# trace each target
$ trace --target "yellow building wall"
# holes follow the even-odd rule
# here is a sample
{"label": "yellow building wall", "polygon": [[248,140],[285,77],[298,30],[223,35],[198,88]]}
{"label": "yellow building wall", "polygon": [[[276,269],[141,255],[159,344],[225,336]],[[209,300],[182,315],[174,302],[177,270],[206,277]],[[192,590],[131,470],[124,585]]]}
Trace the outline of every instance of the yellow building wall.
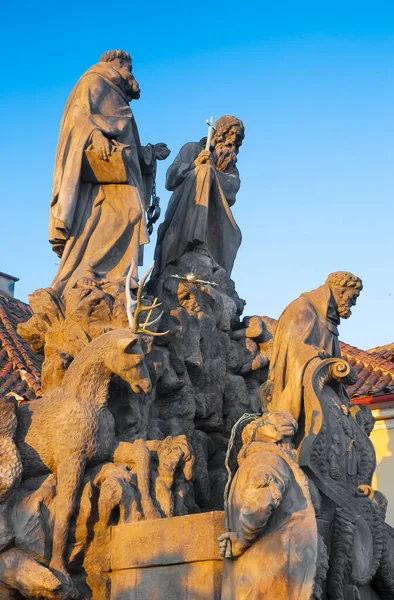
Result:
{"label": "yellow building wall", "polygon": [[394,528],[394,404],[393,406],[381,408],[374,408],[372,411],[376,420],[374,428],[371,434],[371,440],[374,445],[376,453],[377,465],[376,472],[373,481],[373,488],[382,492],[388,498],[388,508],[386,520]]}

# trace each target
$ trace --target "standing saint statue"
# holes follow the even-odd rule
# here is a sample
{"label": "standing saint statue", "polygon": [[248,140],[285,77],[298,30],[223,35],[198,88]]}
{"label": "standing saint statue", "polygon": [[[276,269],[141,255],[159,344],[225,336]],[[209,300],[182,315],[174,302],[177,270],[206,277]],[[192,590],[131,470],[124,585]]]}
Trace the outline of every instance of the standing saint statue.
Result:
{"label": "standing saint statue", "polygon": [[242,121],[232,116],[222,116],[218,121],[208,149],[206,149],[206,137],[199,142],[191,142],[184,145],[167,173],[166,188],[173,192],[164,220],[159,229],[155,254],[155,268],[153,276],[157,278],[167,265],[175,261],[188,251],[197,251],[208,255],[226,271],[230,277],[236,255],[241,242],[241,233],[234,219],[230,208],[235,202],[235,198],[240,186],[239,174],[236,165],[238,152],[244,138],[244,127]]}
{"label": "standing saint statue", "polygon": [[308,365],[313,359],[342,358],[338,340],[340,319],[348,319],[351,315],[351,308],[355,305],[363,286],[360,278],[346,271],[339,271],[329,274],[325,284],[312,291],[305,293],[289,304],[280,317],[275,332],[268,381],[265,385],[270,396],[269,411],[288,411],[298,420],[303,407],[303,376]]}
{"label": "standing saint statue", "polygon": [[[141,264],[142,246],[149,241],[145,220],[145,211],[148,207],[157,160],[166,159],[170,152],[165,144],[141,146],[137,128],[129,103],[140,96],[139,86],[132,73],[132,61],[128,53],[120,50],[112,50],[104,53],[99,62],[86,71],[80,79],[68,99],[61,125],[55,165],[49,229],[49,239],[54,251],[61,259],[59,270],[52,284],[52,288],[61,295],[66,288],[71,288],[81,277],[96,281],[114,280],[125,276],[133,260],[135,266],[133,276],[137,280],[137,264]],[[86,160],[88,149],[100,168],[107,171],[105,177],[86,175]],[[124,171],[124,176],[119,176],[119,169]]]}

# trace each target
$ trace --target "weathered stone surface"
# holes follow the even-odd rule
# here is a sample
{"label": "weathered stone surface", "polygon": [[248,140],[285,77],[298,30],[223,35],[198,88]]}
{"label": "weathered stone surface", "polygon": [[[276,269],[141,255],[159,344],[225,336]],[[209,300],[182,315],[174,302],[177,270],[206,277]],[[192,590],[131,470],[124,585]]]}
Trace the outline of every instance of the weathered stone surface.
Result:
{"label": "weathered stone surface", "polygon": [[318,555],[318,537],[315,513],[310,497],[307,479],[295,460],[294,452],[285,450],[297,428],[296,420],[288,413],[272,413],[269,417],[265,416],[252,422],[243,431],[244,444],[238,455],[239,468],[233,480],[226,507],[228,533],[224,533],[219,537],[221,552],[224,557],[222,600],[243,600],[247,598],[263,598],[269,600],[285,599],[294,600],[311,598],[314,586]]}
{"label": "weathered stone surface", "polygon": [[221,560],[216,540],[223,531],[224,525],[224,517],[222,511],[216,511],[201,514],[197,514],[152,521],[121,525],[111,528],[111,571],[135,568],[205,561]]}
{"label": "weathered stone surface", "polygon": [[[267,376],[267,358],[261,348],[271,337],[261,317],[240,319],[244,304],[236,294],[233,283],[222,268],[206,255],[189,251],[180,260],[166,268],[160,280],[150,282],[150,291],[160,298],[164,310],[160,331],[170,330],[167,336],[153,339],[145,336],[142,341],[152,388],[144,397],[134,394],[127,383],[114,376],[110,382],[108,407],[115,419],[116,439],[131,442],[137,439],[152,440],[185,435],[192,450],[194,463],[192,478],[194,493],[186,492],[187,513],[198,509],[223,508],[223,491],[226,477],[223,464],[226,445],[232,426],[242,413],[259,411],[258,389]],[[62,299],[51,289],[37,291],[32,301],[36,311],[31,320],[20,328],[20,333],[31,341],[42,335],[41,346],[46,348],[43,372],[43,387],[46,391],[59,386],[74,357],[92,340],[110,330],[127,327],[125,279],[108,286],[95,283],[76,285],[65,293]],[[191,267],[198,275],[183,277]],[[175,514],[183,514],[182,503],[178,503]],[[159,482],[157,489],[165,495],[165,488]],[[152,302],[153,296],[144,300],[149,306]],[[152,319],[160,313],[154,309]],[[40,310],[40,298],[45,302]]]}
{"label": "weathered stone surface", "polygon": [[111,572],[111,600],[137,600],[141,599],[170,600],[221,600],[222,561],[207,561],[146,568]]}
{"label": "weathered stone surface", "polygon": [[198,600],[202,599],[219,600],[220,596],[222,564],[216,541],[218,536],[222,533],[224,524],[222,511],[205,513],[112,527],[111,532],[111,600],[146,598],[190,600]]}

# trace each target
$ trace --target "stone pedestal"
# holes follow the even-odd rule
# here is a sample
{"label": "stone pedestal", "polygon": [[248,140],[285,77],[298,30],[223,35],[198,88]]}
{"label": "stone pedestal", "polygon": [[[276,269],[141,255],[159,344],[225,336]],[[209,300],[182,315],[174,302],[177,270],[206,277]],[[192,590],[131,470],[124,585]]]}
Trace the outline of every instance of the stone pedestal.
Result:
{"label": "stone pedestal", "polygon": [[223,512],[212,512],[131,524],[113,527],[111,533],[111,600],[197,600],[220,600],[222,562],[218,550],[217,537],[223,532],[224,524]]}

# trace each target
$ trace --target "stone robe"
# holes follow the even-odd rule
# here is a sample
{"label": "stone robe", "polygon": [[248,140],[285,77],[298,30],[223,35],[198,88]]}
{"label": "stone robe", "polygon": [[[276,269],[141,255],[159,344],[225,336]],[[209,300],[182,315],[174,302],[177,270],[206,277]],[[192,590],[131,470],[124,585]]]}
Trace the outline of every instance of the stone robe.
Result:
{"label": "stone robe", "polygon": [[[55,164],[53,191],[50,215],[49,238],[54,250],[61,258],[60,267],[51,287],[61,294],[66,286],[71,288],[78,279],[85,277],[98,281],[123,277],[130,266],[132,258],[138,265],[141,245],[149,242],[144,218],[147,193],[146,184],[154,165],[153,147],[149,146],[145,148],[141,147],[137,128],[129,104],[122,90],[123,78],[109,63],[100,62],[89,69],[81,78],[69,97],[62,120]],[[102,184],[82,183],[81,167],[84,151],[90,143],[94,130],[99,130],[109,139],[130,146],[126,156],[127,184]]]}
{"label": "stone robe", "polygon": [[282,411],[288,411],[298,420],[302,406],[303,398],[303,378],[306,367],[313,358],[341,357],[340,349],[338,341],[338,330],[339,318],[335,310],[331,291],[328,285],[324,285],[314,290],[303,294],[286,308],[279,319],[275,332],[268,380],[272,387],[272,399],[269,404],[269,412]]}
{"label": "stone robe", "polygon": [[235,203],[235,197],[240,185],[239,173],[234,165],[223,173],[210,164],[204,164],[197,167],[193,164],[198,155],[204,148],[201,142],[191,142],[184,145],[167,173],[166,188],[173,192],[166,213],[164,221],[158,231],[157,244],[155,254],[155,266],[154,277],[158,277],[167,265],[179,258],[187,251],[198,248],[206,251],[230,276],[238,249],[241,243],[241,233],[229,208]]}
{"label": "stone robe", "polygon": [[[283,449],[272,443],[253,442],[240,450],[240,456],[245,455],[231,485],[228,505],[230,530],[238,533],[246,541],[251,544],[241,556],[236,559],[224,559],[222,594],[222,600],[307,600],[311,598],[317,558],[317,528],[314,510],[310,498],[306,478],[299,467]],[[277,486],[263,484],[266,477],[276,482]]]}

